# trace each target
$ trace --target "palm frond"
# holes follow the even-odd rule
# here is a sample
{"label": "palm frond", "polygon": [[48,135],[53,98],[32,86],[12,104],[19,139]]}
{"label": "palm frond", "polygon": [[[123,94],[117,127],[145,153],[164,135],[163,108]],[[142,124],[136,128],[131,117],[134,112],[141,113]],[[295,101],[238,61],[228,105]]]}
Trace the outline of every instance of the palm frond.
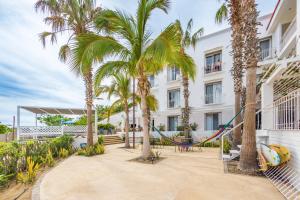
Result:
{"label": "palm frond", "polygon": [[46,39],[49,35],[50,37],[50,39],[52,43],[56,41],[56,38],[55,33],[51,32],[43,32],[39,34],[40,41],[41,41],[44,48],[45,48],[46,44]]}
{"label": "palm frond", "polygon": [[201,28],[197,30],[193,35],[191,39],[191,44],[194,49],[195,49],[197,43],[200,39],[204,32],[204,28]]}
{"label": "palm frond", "polygon": [[66,62],[66,61],[69,57],[71,53],[71,50],[68,44],[66,44],[62,46],[61,47],[59,51],[59,58],[62,62]]}
{"label": "palm frond", "polygon": [[226,3],[227,2],[223,3],[216,13],[215,18],[215,22],[219,24],[223,22],[226,18],[227,20],[228,14],[228,9]]}
{"label": "palm frond", "polygon": [[63,30],[65,27],[65,19],[61,16],[55,15],[57,16],[51,16],[44,18],[44,21],[46,25],[51,25],[53,33],[54,32],[55,32]]}

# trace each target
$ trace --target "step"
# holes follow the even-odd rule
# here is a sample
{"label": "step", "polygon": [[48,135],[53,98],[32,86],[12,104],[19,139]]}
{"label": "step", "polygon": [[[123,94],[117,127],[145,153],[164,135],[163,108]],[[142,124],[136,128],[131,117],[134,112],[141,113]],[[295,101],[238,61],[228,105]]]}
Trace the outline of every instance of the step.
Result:
{"label": "step", "polygon": [[240,153],[240,151],[236,150],[230,150],[230,154],[235,154],[239,155]]}
{"label": "step", "polygon": [[231,156],[228,154],[223,154],[223,159],[227,160],[231,159]]}

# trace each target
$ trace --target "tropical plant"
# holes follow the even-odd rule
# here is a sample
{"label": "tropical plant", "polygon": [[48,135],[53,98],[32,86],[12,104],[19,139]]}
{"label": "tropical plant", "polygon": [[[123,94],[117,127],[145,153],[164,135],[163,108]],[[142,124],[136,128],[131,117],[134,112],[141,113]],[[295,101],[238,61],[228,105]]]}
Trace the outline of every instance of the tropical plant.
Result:
{"label": "tropical plant", "polygon": [[[224,2],[218,11],[217,11],[215,19],[217,23],[222,23],[224,19],[228,19],[232,29],[232,35],[231,33],[232,41],[232,46],[233,66],[231,71],[233,78],[234,83],[235,103],[235,113],[236,117],[233,124],[237,125],[240,124],[242,120],[241,114],[237,115],[241,111],[241,99],[243,84],[243,50],[244,46],[243,37],[243,32],[244,28],[242,25],[242,9],[240,0],[229,0]],[[241,125],[233,130],[233,148],[237,148],[237,145],[241,144]]]}
{"label": "tropical plant", "polygon": [[196,131],[198,127],[198,124],[194,122],[195,123],[191,123],[190,126],[193,131]]}
{"label": "tropical plant", "polygon": [[43,163],[47,165],[49,167],[53,167],[55,163],[54,159],[52,155],[52,153],[50,149],[48,149],[48,152],[46,156],[43,160]]}
{"label": "tropical plant", "polygon": [[[194,80],[196,75],[196,66],[194,65],[190,65],[186,66],[180,65],[182,66],[178,66],[181,70],[183,76],[182,79],[183,88],[184,102],[184,107],[182,110],[182,122],[184,130],[183,130],[185,134],[186,139],[190,137],[190,128],[189,124],[190,116],[189,95],[190,95],[189,88],[189,79],[190,79]],[[192,34],[193,24],[193,19],[190,19],[185,30],[183,30],[183,29],[180,22],[178,21],[179,25],[180,23],[180,28],[182,36],[181,43],[181,52],[184,53],[186,52],[188,48],[193,47],[194,50],[196,47],[196,45],[204,31],[203,27],[199,29],[193,33]]]}
{"label": "tropical plant", "polygon": [[165,131],[166,129],[164,124],[160,124],[158,127],[159,131]]}
{"label": "tropical plant", "polygon": [[103,154],[105,151],[105,150],[104,146],[99,144],[96,144],[91,146],[87,146],[84,148],[82,148],[78,150],[77,154],[83,156],[89,156],[87,157],[91,156]]}
{"label": "tropical plant", "polygon": [[25,172],[19,172],[17,175],[17,180],[24,184],[33,183],[34,179],[35,180],[37,173],[39,169],[39,164],[34,162],[31,157],[27,157],[26,161],[27,167]]}
{"label": "tropical plant", "polygon": [[68,150],[67,150],[63,148],[62,147],[59,151],[59,156],[60,158],[64,158],[68,157],[69,153]]}
{"label": "tropical plant", "polygon": [[[51,25],[51,32],[44,32],[40,34],[40,38],[44,47],[46,43],[46,38],[50,38],[51,43],[57,42],[57,34],[67,33],[68,37],[67,43],[60,47],[59,55],[59,59],[64,62],[68,60],[73,60],[70,50],[70,41],[76,36],[83,33],[87,33],[92,31],[93,27],[92,23],[94,19],[99,13],[101,9],[96,6],[95,0],[38,0],[35,4],[36,11],[40,11],[48,16],[44,18],[45,25]],[[88,129],[87,134],[87,145],[93,145],[92,120],[93,92],[92,63],[89,64],[81,65],[71,65],[73,71],[77,74],[82,76],[85,83],[86,91],[87,122]]]}
{"label": "tropical plant", "polygon": [[102,135],[101,134],[98,138],[98,144],[103,145],[104,143],[104,136]]}
{"label": "tropical plant", "polygon": [[51,140],[49,145],[50,147],[50,149],[53,155],[54,158],[59,157],[59,153],[60,149],[65,149],[71,152],[73,151],[73,147],[72,144],[74,140],[75,139],[71,136],[67,135],[63,135],[63,136],[56,138],[55,138]]}
{"label": "tropical plant", "polygon": [[257,23],[258,12],[257,12],[255,0],[242,0],[242,17],[243,27],[245,27],[244,34],[245,47],[243,52],[245,56],[246,74],[246,102],[244,116],[244,123],[242,141],[242,145],[239,165],[240,169],[247,172],[251,171],[255,171],[257,167],[256,154],[256,122],[255,118],[256,108],[256,71],[258,60],[258,44],[257,29],[258,21]]}
{"label": "tropical plant", "polygon": [[0,123],[0,134],[5,134],[10,132],[12,130],[7,126],[5,125]]}
{"label": "tropical plant", "polygon": [[165,29],[155,38],[151,38],[151,32],[147,27],[149,19],[154,10],[161,10],[167,13],[169,6],[169,0],[140,0],[138,6],[135,17],[123,11],[104,10],[96,17],[95,24],[97,28],[108,34],[112,34],[113,38],[108,39],[102,36],[90,33],[79,36],[75,45],[74,51],[78,59],[77,63],[95,63],[105,55],[116,56],[118,58],[112,61],[108,61],[102,65],[96,73],[96,83],[104,78],[116,72],[125,71],[138,80],[138,93],[141,98],[141,108],[143,115],[143,146],[142,157],[146,158],[150,156],[149,127],[148,107],[146,98],[150,92],[150,86],[146,76],[158,73],[165,67],[169,65],[189,67],[195,65],[190,56],[181,51],[181,43],[182,35],[180,29],[179,23],[175,23],[171,24]]}
{"label": "tropical plant", "polygon": [[110,109],[113,110],[122,105],[124,106],[125,118],[125,148],[130,148],[129,137],[129,102],[132,98],[132,94],[130,90],[130,79],[126,74],[118,73],[114,73],[112,76],[113,81],[112,79],[111,85],[107,86],[101,86],[99,82],[98,83],[95,87],[96,95],[98,95],[97,91],[101,91],[101,93],[108,93],[108,99],[111,99],[112,95],[115,99],[115,101],[111,104]]}

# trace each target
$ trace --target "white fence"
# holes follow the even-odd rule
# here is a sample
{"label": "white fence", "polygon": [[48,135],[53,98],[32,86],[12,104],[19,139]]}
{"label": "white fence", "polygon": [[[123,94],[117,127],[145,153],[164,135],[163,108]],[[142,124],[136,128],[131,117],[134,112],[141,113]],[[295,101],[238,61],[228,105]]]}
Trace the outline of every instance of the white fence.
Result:
{"label": "white fence", "polygon": [[274,127],[275,130],[300,130],[300,89],[298,89],[281,98],[277,100],[273,103]]}
{"label": "white fence", "polygon": [[21,126],[18,133],[20,137],[47,137],[56,136],[64,134],[75,134],[73,135],[81,134],[85,134],[87,131],[87,126]]}

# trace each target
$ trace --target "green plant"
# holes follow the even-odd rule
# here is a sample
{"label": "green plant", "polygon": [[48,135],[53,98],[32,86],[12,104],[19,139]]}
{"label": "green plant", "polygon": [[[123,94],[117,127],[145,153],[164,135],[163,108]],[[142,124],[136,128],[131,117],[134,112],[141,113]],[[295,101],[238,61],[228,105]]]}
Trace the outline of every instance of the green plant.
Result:
{"label": "green plant", "polygon": [[164,124],[160,124],[158,127],[159,131],[165,131],[165,125]]}
{"label": "green plant", "polygon": [[63,148],[62,147],[59,151],[59,156],[60,158],[64,158],[68,157],[69,153],[68,150],[67,150]]}
{"label": "green plant", "polygon": [[105,124],[98,124],[98,129],[108,130],[113,129],[115,129],[115,126],[109,123]]}
{"label": "green plant", "polygon": [[27,157],[26,161],[27,165],[27,168],[25,172],[19,172],[17,175],[17,180],[22,183],[26,184],[31,183],[35,180],[37,173],[39,169],[39,164],[34,162],[31,157]]}
{"label": "green plant", "polygon": [[53,157],[52,154],[52,153],[50,149],[48,149],[48,152],[46,156],[43,161],[43,163],[44,163],[49,167],[55,166],[54,165],[55,162]]}
{"label": "green plant", "polygon": [[63,135],[63,136],[56,138],[52,139],[50,142],[50,148],[52,153],[55,158],[59,156],[59,152],[61,148],[68,150],[69,152],[73,152],[73,148],[72,144],[74,140],[73,137],[72,137],[68,135]]}
{"label": "green plant", "polygon": [[175,135],[176,137],[181,136],[185,136],[184,132],[180,132]]}
{"label": "green plant", "polygon": [[196,131],[198,127],[198,124],[194,122],[195,123],[191,123],[190,126],[192,130],[192,131]]}
{"label": "green plant", "polygon": [[184,131],[184,126],[177,126],[177,131]]}
{"label": "green plant", "polygon": [[21,164],[20,159],[21,161],[22,156],[22,152],[21,154],[22,149],[21,145],[15,142],[7,142],[9,143],[4,142],[0,142],[0,174],[7,175],[11,174],[15,174],[18,170]]}
{"label": "green plant", "polygon": [[10,175],[8,175],[0,174],[0,188],[3,187],[7,186],[8,182],[9,182]]}
{"label": "green plant", "polygon": [[83,156],[89,156],[87,157],[91,156],[103,154],[105,151],[104,146],[99,144],[96,144],[92,146],[88,146],[84,148],[78,150],[77,154]]}
{"label": "green plant", "polygon": [[101,134],[98,138],[98,144],[103,145],[104,143],[104,136],[102,135]]}
{"label": "green plant", "polygon": [[12,132],[12,129],[5,125],[0,123],[0,134],[5,134],[10,132],[11,130]]}
{"label": "green plant", "polygon": [[229,153],[231,149],[231,144],[228,139],[224,139],[223,144],[223,152],[225,153]]}
{"label": "green plant", "polygon": [[161,140],[161,144],[165,146],[173,146],[172,140],[171,142],[169,139],[166,139],[162,138]]}

